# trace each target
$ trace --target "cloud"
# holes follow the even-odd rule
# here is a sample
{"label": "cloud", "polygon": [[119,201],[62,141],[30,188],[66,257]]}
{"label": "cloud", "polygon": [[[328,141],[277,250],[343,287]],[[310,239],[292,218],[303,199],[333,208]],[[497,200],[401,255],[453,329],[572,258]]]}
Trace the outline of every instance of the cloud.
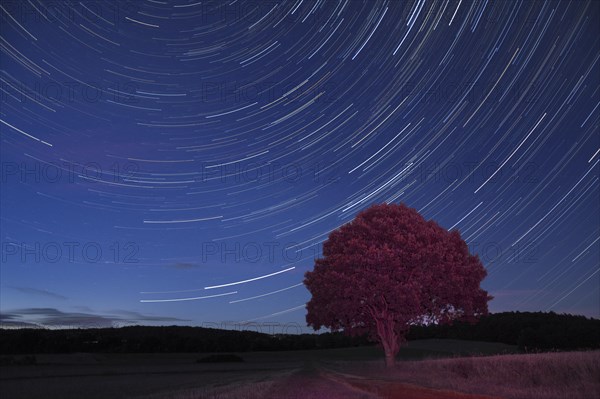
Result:
{"label": "cloud", "polygon": [[1,321],[0,324],[0,328],[43,328],[43,327],[37,324],[15,321]]}
{"label": "cloud", "polygon": [[25,322],[17,320],[19,316],[12,314],[0,313],[0,327],[5,328],[39,328],[40,326],[36,324],[32,323]]}
{"label": "cloud", "polygon": [[114,314],[102,314],[86,312],[66,312],[53,308],[26,308],[0,313],[0,327],[22,327],[33,326],[56,327],[87,328],[97,328],[116,327],[128,324],[136,324],[140,322],[186,322],[191,320],[180,319],[173,317],[167,317],[151,315],[145,315],[137,312],[122,310],[116,310],[112,312]]}
{"label": "cloud", "polygon": [[116,310],[112,312],[122,315],[122,319],[128,321],[151,321],[155,322],[168,321],[191,321],[189,320],[181,319],[173,317],[163,316],[144,315],[138,312],[122,310]]}
{"label": "cloud", "polygon": [[69,299],[65,296],[52,292],[43,289],[39,289],[31,287],[9,286],[9,288],[13,289],[26,294],[44,296],[50,298],[62,300],[66,300]]}

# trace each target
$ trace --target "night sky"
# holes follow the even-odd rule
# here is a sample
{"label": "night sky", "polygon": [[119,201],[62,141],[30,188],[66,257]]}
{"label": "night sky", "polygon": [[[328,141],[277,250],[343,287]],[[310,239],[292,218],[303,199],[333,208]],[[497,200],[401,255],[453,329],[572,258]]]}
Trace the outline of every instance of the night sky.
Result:
{"label": "night sky", "polygon": [[329,232],[350,220],[360,211],[375,203],[404,203],[448,229],[457,229],[489,271],[482,287],[495,296],[490,311],[548,311],[600,317],[599,107],[600,101],[600,2],[591,1],[355,1],[351,0],[235,1],[168,0],[53,2],[34,0],[1,1],[1,216],[0,321],[3,326],[99,327],[138,324],[241,328],[236,323],[250,322],[262,332],[307,332],[304,305],[311,296],[302,283]]}

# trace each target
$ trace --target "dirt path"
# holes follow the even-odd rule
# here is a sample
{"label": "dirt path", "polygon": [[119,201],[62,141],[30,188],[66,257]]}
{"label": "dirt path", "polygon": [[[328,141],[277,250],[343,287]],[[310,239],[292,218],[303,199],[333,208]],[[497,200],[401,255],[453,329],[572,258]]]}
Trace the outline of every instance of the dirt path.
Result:
{"label": "dirt path", "polygon": [[342,382],[335,381],[329,378],[325,377],[313,363],[306,363],[304,367],[289,377],[279,382],[269,393],[268,398],[305,399],[374,399],[379,397],[351,386]]}
{"label": "dirt path", "polygon": [[269,394],[268,398],[311,399],[373,399],[377,398],[384,399],[502,399],[487,396],[467,394],[446,390],[431,389],[410,384],[365,378],[353,377],[336,373],[322,369],[312,363],[307,363],[303,368],[276,385]]}

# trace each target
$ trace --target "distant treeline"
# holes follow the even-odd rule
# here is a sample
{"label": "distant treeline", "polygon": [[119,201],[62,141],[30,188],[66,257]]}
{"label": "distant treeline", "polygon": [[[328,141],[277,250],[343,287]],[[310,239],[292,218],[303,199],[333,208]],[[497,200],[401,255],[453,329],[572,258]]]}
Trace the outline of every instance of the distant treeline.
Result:
{"label": "distant treeline", "polygon": [[475,324],[460,322],[449,325],[433,325],[412,327],[407,338],[410,340],[440,338],[495,342],[517,345],[522,351],[564,350],[600,348],[600,320],[573,315],[538,312],[505,312],[493,314],[483,317]]}
{"label": "distant treeline", "polygon": [[[282,334],[272,335],[250,331],[241,331],[179,326],[158,327],[142,326],[130,326],[118,328],[83,329],[0,329],[0,354],[69,353],[77,352],[132,353],[203,352],[234,352],[320,349],[372,345],[365,337],[349,337],[340,332],[317,334]],[[600,320],[581,316],[561,315],[553,313],[506,312],[489,315],[481,318],[476,324],[462,323],[441,326],[435,325],[412,327],[408,336],[409,340],[441,338],[496,342],[517,345],[524,351],[564,350],[600,348]]]}
{"label": "distant treeline", "polygon": [[69,329],[56,330],[48,329],[0,329],[0,354],[68,353],[83,352],[124,353],[221,352],[273,351],[334,348],[367,345],[371,344],[363,337],[348,337],[342,333],[306,334],[297,335],[289,334],[272,335],[250,331],[225,330],[197,327],[171,326],[160,327],[140,326],[129,326],[118,328]]}

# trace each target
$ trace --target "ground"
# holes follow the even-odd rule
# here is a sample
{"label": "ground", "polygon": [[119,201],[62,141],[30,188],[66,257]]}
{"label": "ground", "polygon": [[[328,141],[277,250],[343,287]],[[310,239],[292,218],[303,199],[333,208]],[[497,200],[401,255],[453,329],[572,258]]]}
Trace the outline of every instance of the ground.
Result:
{"label": "ground", "polygon": [[432,389],[404,383],[399,383],[376,379],[337,373],[331,370],[320,367],[311,362],[306,364],[303,368],[296,372],[269,391],[269,397],[276,398],[303,399],[309,398],[320,399],[394,399],[398,398],[407,399],[499,399],[494,397],[488,396],[466,394],[444,390]]}
{"label": "ground", "polygon": [[[45,398],[76,399],[126,398],[133,399],[260,399],[264,398],[365,399],[379,398],[428,399],[498,399],[494,391],[461,390],[460,383],[451,389],[437,384],[441,379],[429,375],[427,359],[452,358],[471,354],[488,355],[517,353],[517,347],[502,344],[448,340],[425,340],[411,342],[400,351],[398,374],[379,372],[376,366],[383,363],[382,351],[376,347],[365,347],[283,352],[255,352],[238,354],[245,360],[241,363],[196,363],[204,354],[81,354],[36,355],[37,364],[0,365],[0,397],[15,399]],[[425,367],[425,371],[417,371],[417,377],[428,377],[417,383],[402,378],[404,370],[414,370]],[[456,379],[455,366],[445,367],[440,372],[449,372],[450,378]],[[597,353],[591,361],[594,369],[599,363]],[[572,364],[582,364],[589,369],[585,363],[573,358]],[[458,357],[453,365],[467,364]],[[491,356],[478,359],[498,359],[504,356]],[[463,366],[460,366],[459,379],[462,378]]]}

